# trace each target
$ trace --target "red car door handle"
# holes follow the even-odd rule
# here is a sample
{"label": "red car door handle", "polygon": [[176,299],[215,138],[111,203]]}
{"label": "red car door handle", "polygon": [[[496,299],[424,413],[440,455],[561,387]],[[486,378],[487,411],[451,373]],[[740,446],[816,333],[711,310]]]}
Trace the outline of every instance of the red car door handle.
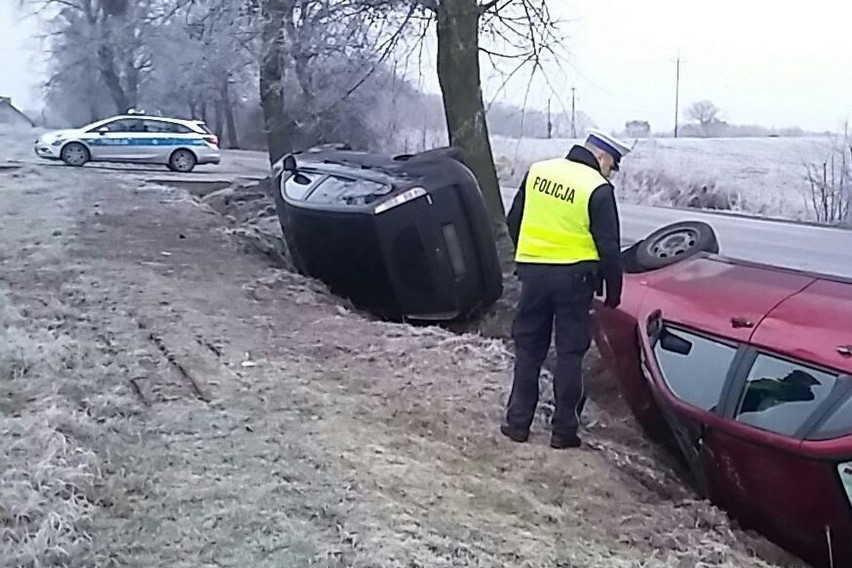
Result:
{"label": "red car door handle", "polygon": [[837,352],[843,356],[848,357],[852,357],[852,345],[842,345],[837,347]]}
{"label": "red car door handle", "polygon": [[754,323],[746,318],[742,317],[731,317],[731,325],[735,328],[750,328],[754,327]]}

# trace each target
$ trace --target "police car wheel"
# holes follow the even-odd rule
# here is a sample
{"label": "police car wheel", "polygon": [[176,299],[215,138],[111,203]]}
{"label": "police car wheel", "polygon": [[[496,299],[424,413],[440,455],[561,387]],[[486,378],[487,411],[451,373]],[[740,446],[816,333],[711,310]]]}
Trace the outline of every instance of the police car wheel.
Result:
{"label": "police car wheel", "polygon": [[183,149],[179,149],[172,154],[169,160],[169,168],[174,171],[184,173],[192,172],[197,162],[195,155],[191,151]]}
{"label": "police car wheel", "polygon": [[633,259],[640,269],[652,270],[664,267],[681,261],[702,252],[717,254],[719,250],[719,245],[715,232],[709,224],[696,221],[686,221],[665,226],[654,232],[631,248]]}
{"label": "police car wheel", "polygon": [[60,155],[63,162],[67,165],[77,167],[82,166],[90,160],[91,156],[87,148],[82,144],[76,142],[72,142],[63,147]]}

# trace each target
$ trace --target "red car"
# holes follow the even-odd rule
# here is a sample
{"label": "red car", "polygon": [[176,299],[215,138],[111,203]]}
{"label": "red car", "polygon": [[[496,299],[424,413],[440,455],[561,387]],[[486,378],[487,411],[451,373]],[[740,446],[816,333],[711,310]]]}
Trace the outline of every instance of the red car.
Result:
{"label": "red car", "polygon": [[829,567],[852,566],[852,332],[852,281],[738,261],[720,256],[712,229],[704,223],[688,222],[665,227],[624,251],[627,270],[622,304],[617,310],[596,309],[596,341],[636,418],[652,438],[678,448],[698,492],[728,512],[744,526],[756,530],[813,565]]}

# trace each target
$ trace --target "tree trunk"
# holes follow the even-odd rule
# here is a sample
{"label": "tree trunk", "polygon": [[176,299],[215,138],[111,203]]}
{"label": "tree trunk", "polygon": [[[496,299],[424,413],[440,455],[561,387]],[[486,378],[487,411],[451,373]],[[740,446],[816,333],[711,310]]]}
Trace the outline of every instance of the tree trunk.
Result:
{"label": "tree trunk", "polygon": [[282,31],[285,17],[292,11],[293,0],[266,0],[261,7],[263,52],[260,73],[260,94],[265,126],[270,164],[273,164],[282,157],[293,150],[292,132],[289,121],[285,113],[283,94],[285,48]]}
{"label": "tree trunk", "polygon": [[129,98],[121,84],[120,78],[116,69],[114,53],[111,47],[107,44],[108,38],[104,37],[97,51],[101,76],[114,101],[118,114],[125,114],[130,107],[130,103]]}
{"label": "tree trunk", "polygon": [[139,69],[135,67],[132,61],[128,61],[125,75],[126,79],[125,91],[127,95],[128,108],[138,109],[139,101],[139,94],[140,74]]}
{"label": "tree trunk", "polygon": [[229,80],[226,75],[221,82],[220,95],[228,133],[228,147],[234,149],[239,147],[236,125],[233,106],[230,98],[229,87]]}
{"label": "tree trunk", "polygon": [[214,102],[215,114],[215,123],[214,132],[221,142],[224,137],[224,128],[223,109],[224,103],[221,98],[217,98]]}
{"label": "tree trunk", "polygon": [[285,19],[284,29],[292,49],[290,56],[293,63],[293,71],[302,93],[302,107],[304,111],[301,115],[301,121],[303,125],[299,130],[299,134],[306,134],[312,138],[323,138],[324,134],[320,129],[320,120],[309,69],[309,57],[304,50],[305,41],[299,37],[299,31],[294,24],[295,14],[295,4],[290,6],[291,11]]}
{"label": "tree trunk", "polygon": [[437,68],[443,99],[450,144],[461,149],[469,166],[479,182],[495,236],[498,242],[507,237],[506,217],[490,143],[481,88],[478,38],[480,18],[477,0],[444,0],[437,4]]}

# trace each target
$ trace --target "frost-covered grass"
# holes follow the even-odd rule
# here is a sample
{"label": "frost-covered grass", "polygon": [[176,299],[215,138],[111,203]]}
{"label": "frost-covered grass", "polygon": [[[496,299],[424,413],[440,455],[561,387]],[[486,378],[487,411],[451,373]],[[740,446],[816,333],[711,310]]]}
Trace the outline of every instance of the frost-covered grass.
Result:
{"label": "frost-covered grass", "polygon": [[[822,163],[831,152],[831,141],[827,138],[812,138],[665,139],[642,139],[637,141],[632,153],[624,160],[622,170],[615,179],[620,198],[628,202],[655,205],[728,209],[764,216],[806,220],[814,220],[814,213],[808,205],[810,190],[806,177],[805,163]],[[520,140],[495,137],[492,142],[502,181],[509,184],[518,183],[526,168],[534,161],[565,154],[575,141],[569,140],[524,139]]]}
{"label": "frost-covered grass", "polygon": [[11,127],[7,125],[0,124],[0,165],[7,161],[24,160],[34,160],[38,159],[33,150],[33,144],[38,136],[46,130],[38,128],[33,128]]}
{"label": "frost-covered grass", "polygon": [[94,508],[93,486],[99,475],[96,454],[80,442],[71,431],[84,432],[88,418],[68,405],[60,394],[61,377],[72,375],[80,363],[81,353],[77,345],[69,339],[55,338],[47,332],[36,334],[27,331],[22,317],[4,296],[0,296],[0,387],[3,391],[0,407],[0,531],[3,535],[0,551],[0,566],[32,566],[65,565],[80,559],[86,552],[90,540],[88,528]]}

